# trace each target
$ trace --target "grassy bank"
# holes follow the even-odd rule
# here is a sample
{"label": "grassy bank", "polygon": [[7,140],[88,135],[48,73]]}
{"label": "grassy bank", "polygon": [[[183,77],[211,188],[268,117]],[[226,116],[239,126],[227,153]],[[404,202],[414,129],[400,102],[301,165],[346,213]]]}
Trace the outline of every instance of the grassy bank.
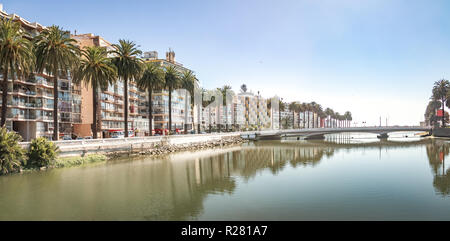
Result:
{"label": "grassy bank", "polygon": [[58,168],[69,167],[78,166],[86,164],[96,163],[103,162],[108,160],[108,157],[104,155],[100,154],[91,154],[83,157],[79,156],[67,157],[60,157],[56,160],[55,167]]}

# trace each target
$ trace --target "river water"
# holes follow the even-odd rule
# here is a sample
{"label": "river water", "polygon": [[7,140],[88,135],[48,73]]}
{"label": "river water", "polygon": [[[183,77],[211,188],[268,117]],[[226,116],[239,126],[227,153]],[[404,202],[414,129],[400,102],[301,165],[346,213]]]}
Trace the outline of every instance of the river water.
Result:
{"label": "river water", "polygon": [[219,149],[179,153],[156,158],[143,158],[111,161],[102,164],[12,175],[0,177],[0,220],[450,220],[450,159],[449,155],[450,144],[444,140],[419,138],[411,133],[394,133],[386,140],[378,140],[375,135],[362,134],[328,135],[325,140],[303,141],[291,140],[249,142],[242,145]]}

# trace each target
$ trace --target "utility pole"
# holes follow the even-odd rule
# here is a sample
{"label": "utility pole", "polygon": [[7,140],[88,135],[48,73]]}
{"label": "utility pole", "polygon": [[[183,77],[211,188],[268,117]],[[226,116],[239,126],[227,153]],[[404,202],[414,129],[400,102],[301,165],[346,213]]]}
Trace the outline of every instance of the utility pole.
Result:
{"label": "utility pole", "polygon": [[381,128],[381,115],[380,117],[379,125]]}

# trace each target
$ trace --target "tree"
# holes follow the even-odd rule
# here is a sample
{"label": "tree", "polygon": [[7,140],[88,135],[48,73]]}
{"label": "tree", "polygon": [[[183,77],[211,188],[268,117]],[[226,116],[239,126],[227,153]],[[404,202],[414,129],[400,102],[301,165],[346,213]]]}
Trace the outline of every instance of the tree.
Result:
{"label": "tree", "polygon": [[[323,109],[321,105],[317,103],[315,103],[314,108],[314,110],[317,116],[319,117],[323,116]],[[316,128],[320,127],[319,118],[316,118]]]}
{"label": "tree", "polygon": [[306,106],[307,116],[308,116],[307,121],[308,127],[306,128],[311,128],[310,125],[310,113],[313,109],[312,103],[307,103]]}
{"label": "tree", "polygon": [[[224,85],[222,88],[218,88],[218,89],[222,94],[223,103],[222,103],[225,109],[224,114],[225,112],[225,126],[227,132],[228,130],[228,113],[227,98],[227,92],[231,92],[232,91],[232,87],[228,85]],[[258,114],[259,116],[259,113]]]}
{"label": "tree", "polygon": [[32,71],[34,63],[34,56],[32,50],[32,42],[25,38],[25,33],[21,26],[20,22],[15,22],[11,19],[0,19],[0,69],[2,70],[3,80],[1,85],[2,89],[2,104],[0,126],[2,127],[6,124],[7,106],[8,79],[8,75],[12,75],[12,81],[14,81],[14,75],[25,75]]}
{"label": "tree", "polygon": [[344,117],[347,122],[347,127],[350,127],[350,124],[352,120],[352,115],[350,111],[346,111],[344,115]]}
{"label": "tree", "polygon": [[334,114],[334,118],[336,122],[336,126],[339,128],[340,127],[339,123],[340,125],[340,116],[339,112],[335,112]]}
{"label": "tree", "polygon": [[143,61],[137,57],[142,54],[142,51],[138,49],[135,43],[131,41],[127,40],[120,39],[118,44],[114,44],[112,45],[114,49],[112,52],[115,56],[113,57],[112,62],[116,67],[118,77],[123,81],[124,99],[124,125],[125,137],[128,137],[128,114],[129,110],[128,101],[128,85],[129,81],[133,81],[138,79],[141,77],[143,66]]}
{"label": "tree", "polygon": [[[446,105],[448,105],[447,101],[449,100],[449,95],[450,83],[448,80],[442,79],[440,80],[435,82],[432,91],[432,96],[435,100],[439,100],[441,101],[442,109],[442,114],[445,114],[444,113],[445,104]],[[445,120],[444,115],[443,115],[442,116],[442,127],[445,127]]]}
{"label": "tree", "polygon": [[20,169],[21,162],[24,158],[24,151],[18,142],[22,140],[21,136],[14,132],[10,132],[4,127],[0,127],[0,174],[7,174],[13,172],[19,171]]}
{"label": "tree", "polygon": [[[184,133],[187,134],[187,129],[188,125],[186,121],[187,121],[187,117],[190,110],[193,103],[194,91],[195,85],[197,84],[198,80],[195,75],[193,71],[189,70],[183,71],[180,79],[181,83],[180,84],[182,88],[186,90],[185,97],[185,114]],[[188,103],[188,92],[190,96],[190,105],[186,104]]]}
{"label": "tree", "polygon": [[137,81],[138,88],[148,91],[148,108],[149,130],[149,135],[152,136],[153,134],[153,128],[152,123],[153,117],[153,113],[152,106],[153,108],[152,96],[153,90],[162,90],[164,87],[164,73],[162,69],[158,66],[152,63],[147,63],[143,72],[142,76]]}
{"label": "tree", "polygon": [[434,100],[431,98],[426,108],[425,114],[424,114],[426,122],[427,122],[429,126],[433,126],[433,125],[436,120],[436,110],[440,108],[441,106],[441,104],[439,100]]}
{"label": "tree", "polygon": [[331,127],[331,116],[333,115],[334,111],[330,108],[326,108],[324,113],[327,115],[328,119],[328,127]]}
{"label": "tree", "polygon": [[54,165],[56,160],[59,148],[52,142],[48,141],[45,137],[40,137],[33,140],[30,144],[29,149],[27,153],[28,159],[26,165],[29,168],[35,168],[48,167]]}
{"label": "tree", "polygon": [[169,125],[168,127],[169,131],[169,135],[172,131],[172,91],[180,86],[180,75],[178,71],[175,66],[169,65],[171,66],[166,67],[165,70],[165,88],[168,90],[169,94],[169,100],[168,104],[169,110]]}
{"label": "tree", "polygon": [[306,112],[308,111],[308,107],[307,103],[303,103],[301,104],[301,108],[303,111],[303,128],[306,128]]}
{"label": "tree", "polygon": [[58,78],[61,76],[67,76],[69,70],[73,69],[74,65],[78,62],[80,51],[76,44],[76,40],[70,38],[70,33],[54,25],[44,30],[40,34],[36,36],[34,40],[35,44],[36,69],[39,73],[43,73],[45,71],[50,75],[53,80],[53,95],[54,100],[53,113],[53,140],[58,140],[58,100],[59,96],[58,89]]}
{"label": "tree", "polygon": [[93,138],[97,139],[98,126],[97,115],[99,102],[98,93],[99,89],[106,89],[108,86],[108,84],[112,84],[115,82],[117,73],[115,67],[111,62],[111,59],[107,57],[108,52],[105,48],[101,47],[93,46],[82,50],[82,58],[78,67],[74,72],[73,79],[75,83],[79,83],[84,82],[88,86],[92,87],[93,99],[93,122],[92,126]]}
{"label": "tree", "polygon": [[241,92],[246,93],[247,92],[247,88],[246,84],[242,84],[240,88]]}

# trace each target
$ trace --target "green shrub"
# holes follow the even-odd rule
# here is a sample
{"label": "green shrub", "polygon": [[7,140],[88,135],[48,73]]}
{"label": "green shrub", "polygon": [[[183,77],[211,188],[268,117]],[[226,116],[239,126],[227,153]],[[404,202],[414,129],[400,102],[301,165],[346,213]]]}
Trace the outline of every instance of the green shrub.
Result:
{"label": "green shrub", "polygon": [[21,163],[24,158],[24,151],[22,147],[17,143],[23,139],[18,134],[14,132],[10,132],[3,126],[0,130],[0,174],[5,174],[18,171],[20,170]]}
{"label": "green shrub", "polygon": [[37,168],[53,166],[55,163],[58,152],[58,147],[52,142],[43,137],[40,137],[33,140],[30,145],[27,155],[28,155],[28,159],[25,167],[32,168]]}

